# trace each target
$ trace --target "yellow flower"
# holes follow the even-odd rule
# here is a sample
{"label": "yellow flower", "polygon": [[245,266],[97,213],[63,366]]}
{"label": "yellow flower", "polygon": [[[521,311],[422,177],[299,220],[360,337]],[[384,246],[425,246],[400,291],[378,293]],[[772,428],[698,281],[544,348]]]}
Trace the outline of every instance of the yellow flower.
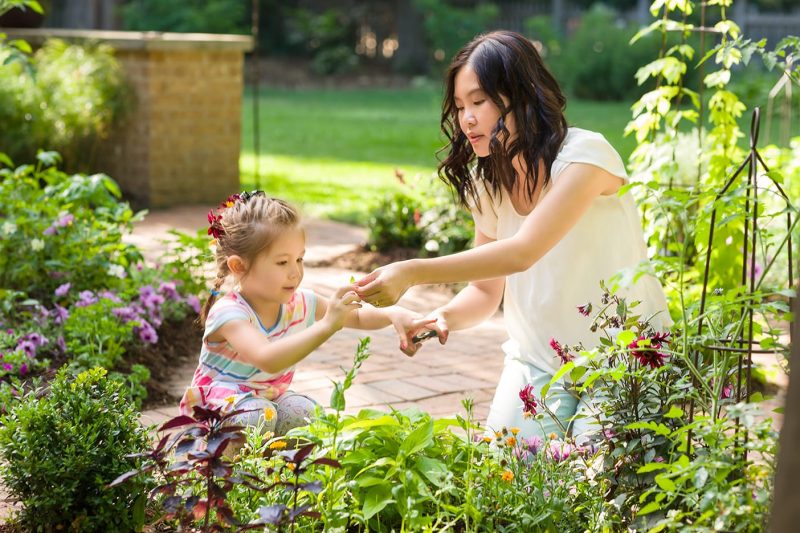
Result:
{"label": "yellow flower", "polygon": [[551,440],[555,440],[558,438],[556,433],[555,432],[551,432],[548,436],[549,439]]}
{"label": "yellow flower", "polygon": [[228,405],[232,405],[235,401],[236,400],[235,396],[232,395],[225,398],[225,401]]}
{"label": "yellow flower", "polygon": [[501,476],[502,480],[510,483],[514,478],[514,473],[509,470],[505,470]]}
{"label": "yellow flower", "polygon": [[266,421],[270,421],[274,419],[276,414],[276,411],[271,407],[265,407],[264,410],[264,418]]}
{"label": "yellow flower", "polygon": [[515,436],[519,433],[520,429],[521,428],[513,427],[511,428],[510,429],[511,433]]}
{"label": "yellow flower", "polygon": [[484,436],[482,439],[484,442],[489,443],[490,443],[492,439],[488,436]]}
{"label": "yellow flower", "polygon": [[510,447],[511,447],[515,446],[517,441],[516,441],[515,437],[508,437],[506,440],[506,444]]}
{"label": "yellow flower", "polygon": [[294,463],[287,463],[286,466],[289,470],[294,471],[296,466]]}
{"label": "yellow flower", "polygon": [[500,440],[502,437],[503,436],[501,432],[497,432],[496,430],[495,435],[496,439]]}
{"label": "yellow flower", "polygon": [[280,440],[273,442],[269,445],[269,449],[283,449],[287,447],[287,445],[286,441]]}

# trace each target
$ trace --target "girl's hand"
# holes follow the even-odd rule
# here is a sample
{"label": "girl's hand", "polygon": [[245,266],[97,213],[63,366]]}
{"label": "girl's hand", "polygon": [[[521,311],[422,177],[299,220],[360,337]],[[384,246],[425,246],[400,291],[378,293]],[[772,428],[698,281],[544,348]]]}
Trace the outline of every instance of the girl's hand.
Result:
{"label": "girl's hand", "polygon": [[324,316],[322,320],[331,331],[337,331],[342,329],[345,320],[349,314],[361,307],[359,295],[355,293],[353,284],[337,289],[336,293],[327,300],[327,308]]}
{"label": "girl's hand", "polygon": [[386,307],[396,303],[413,283],[408,271],[408,262],[403,261],[390,264],[379,268],[356,282],[356,291],[363,300],[377,307]]}
{"label": "girl's hand", "polygon": [[445,344],[449,335],[449,327],[446,318],[441,310],[435,310],[420,321],[424,323],[422,327],[415,330],[407,331],[408,342],[405,348],[400,348],[407,356],[414,356],[418,350],[422,347],[422,342],[414,343],[410,341],[412,337],[423,333],[426,331],[431,330],[436,332],[441,345]]}

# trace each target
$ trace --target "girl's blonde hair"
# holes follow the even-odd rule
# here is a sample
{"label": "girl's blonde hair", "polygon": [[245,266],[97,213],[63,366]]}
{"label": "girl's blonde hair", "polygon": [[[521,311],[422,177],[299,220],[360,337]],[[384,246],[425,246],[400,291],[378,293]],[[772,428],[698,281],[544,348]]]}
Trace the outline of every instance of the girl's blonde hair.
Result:
{"label": "girl's blonde hair", "polygon": [[210,309],[216,300],[220,289],[227,278],[231,273],[226,261],[230,257],[236,255],[244,259],[246,263],[251,264],[262,250],[267,249],[282,232],[300,225],[300,214],[296,208],[283,200],[267,197],[261,190],[253,193],[244,193],[231,197],[222,205],[220,214],[216,215],[212,211],[209,216],[217,243],[215,256],[217,271],[212,291],[201,311],[198,321],[200,325],[204,326]]}

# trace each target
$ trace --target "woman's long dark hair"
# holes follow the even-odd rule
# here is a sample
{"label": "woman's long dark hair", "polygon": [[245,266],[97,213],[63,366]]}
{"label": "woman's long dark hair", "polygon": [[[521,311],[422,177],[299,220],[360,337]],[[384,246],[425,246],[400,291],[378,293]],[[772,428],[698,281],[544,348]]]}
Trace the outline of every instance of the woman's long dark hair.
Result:
{"label": "woman's long dark hair", "polygon": [[[486,183],[489,190],[496,195],[501,188],[511,193],[516,183],[515,172],[511,162],[520,153],[527,167],[527,174],[524,185],[530,198],[540,181],[545,185],[550,181],[550,169],[566,136],[567,124],[564,114],[566,100],[556,80],[547,69],[532,43],[525,36],[509,31],[496,31],[477,36],[454,56],[446,75],[444,100],[442,106],[441,129],[450,142],[440,152],[450,151],[439,165],[439,176],[454,187],[461,203],[466,206],[470,197],[477,203],[477,194],[471,171],[475,156],[466,135],[459,126],[454,94],[456,76],[462,67],[469,64],[476,74],[482,89],[501,111],[501,116],[491,134],[488,157],[478,157],[475,175]],[[505,119],[509,113],[513,116],[517,130],[516,138],[504,144],[500,141],[509,137]],[[544,176],[540,175],[539,162],[543,162]],[[504,105],[501,95],[507,98],[509,106]]]}

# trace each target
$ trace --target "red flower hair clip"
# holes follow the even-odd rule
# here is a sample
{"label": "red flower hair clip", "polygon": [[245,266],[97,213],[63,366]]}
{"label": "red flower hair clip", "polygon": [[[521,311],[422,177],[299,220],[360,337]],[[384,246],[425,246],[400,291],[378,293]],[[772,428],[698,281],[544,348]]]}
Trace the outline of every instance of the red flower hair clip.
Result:
{"label": "red flower hair clip", "polygon": [[225,234],[225,232],[221,224],[222,216],[221,214],[215,214],[213,209],[208,212],[208,223],[209,221],[208,235],[212,235],[216,239]]}

